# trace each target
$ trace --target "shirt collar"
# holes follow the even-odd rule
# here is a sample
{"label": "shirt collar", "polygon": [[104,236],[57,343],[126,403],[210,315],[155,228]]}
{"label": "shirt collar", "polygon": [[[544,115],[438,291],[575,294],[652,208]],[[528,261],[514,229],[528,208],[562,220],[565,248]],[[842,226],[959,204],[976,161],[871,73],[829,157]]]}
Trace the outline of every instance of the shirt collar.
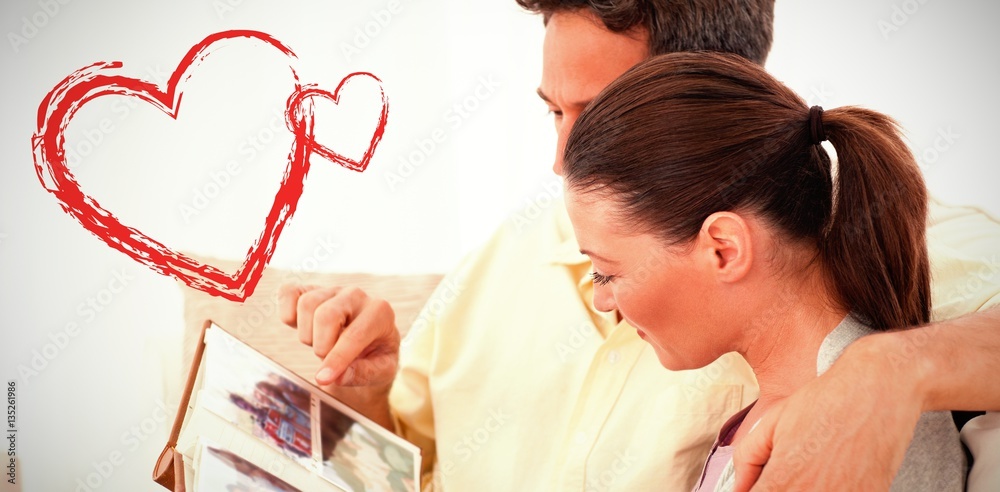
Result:
{"label": "shirt collar", "polygon": [[592,267],[589,257],[580,252],[571,223],[563,201],[558,199],[553,205],[553,215],[556,233],[555,244],[548,258],[551,264],[560,265],[568,269],[570,273],[577,281],[577,286],[582,299],[593,316],[594,323],[603,337],[607,338],[613,332],[618,330],[618,325],[623,324],[627,330],[630,330],[635,339],[639,340],[634,329],[623,322],[619,323],[617,316],[617,311],[607,312],[600,312],[595,309],[593,303],[594,286],[591,275]]}
{"label": "shirt collar", "polygon": [[557,231],[557,243],[551,254],[549,259],[551,263],[572,266],[590,264],[589,257],[579,252],[579,246],[576,240],[575,235],[564,204],[561,200],[553,204],[555,208],[554,212]]}

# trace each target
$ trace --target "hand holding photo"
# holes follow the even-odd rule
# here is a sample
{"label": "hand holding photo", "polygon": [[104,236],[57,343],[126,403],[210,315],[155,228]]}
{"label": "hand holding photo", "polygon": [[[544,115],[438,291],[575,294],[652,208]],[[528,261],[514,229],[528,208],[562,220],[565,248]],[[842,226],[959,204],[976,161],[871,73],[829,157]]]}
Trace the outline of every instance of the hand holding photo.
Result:
{"label": "hand holding photo", "polygon": [[179,415],[177,419],[185,424],[176,448],[185,458],[185,463],[201,480],[205,472],[197,463],[205,462],[205,456],[187,461],[207,438],[219,442],[222,450],[266,466],[268,472],[296,487],[307,489],[319,486],[334,486],[347,491],[411,492],[417,490],[421,455],[417,447],[384,429],[237,339],[214,324],[210,324],[204,335],[204,352],[196,360],[195,373],[199,369],[197,398],[189,410],[191,416]]}

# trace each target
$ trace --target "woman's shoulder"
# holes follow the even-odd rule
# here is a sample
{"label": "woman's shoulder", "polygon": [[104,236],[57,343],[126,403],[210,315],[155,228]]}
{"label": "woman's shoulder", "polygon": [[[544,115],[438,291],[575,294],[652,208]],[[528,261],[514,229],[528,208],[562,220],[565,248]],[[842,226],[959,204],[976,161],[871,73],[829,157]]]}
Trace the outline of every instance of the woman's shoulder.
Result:
{"label": "woman's shoulder", "polygon": [[[950,412],[927,412],[922,415],[915,428],[914,435],[903,462],[892,484],[892,491],[930,490],[941,491],[964,491],[966,468],[966,460],[959,436]],[[866,325],[863,319],[851,314],[846,317],[826,338],[821,346],[817,360],[817,374],[825,372],[848,346],[855,341],[876,331]]]}
{"label": "woman's shoulder", "polygon": [[914,431],[914,435],[903,462],[893,482],[891,490],[896,491],[925,490],[946,491],[964,491],[967,466],[965,453],[950,412],[926,412],[921,417]]}
{"label": "woman's shoulder", "polygon": [[875,332],[860,318],[853,314],[848,314],[841,323],[828,334],[821,345],[817,357],[817,376],[827,371],[849,345],[859,339]]}

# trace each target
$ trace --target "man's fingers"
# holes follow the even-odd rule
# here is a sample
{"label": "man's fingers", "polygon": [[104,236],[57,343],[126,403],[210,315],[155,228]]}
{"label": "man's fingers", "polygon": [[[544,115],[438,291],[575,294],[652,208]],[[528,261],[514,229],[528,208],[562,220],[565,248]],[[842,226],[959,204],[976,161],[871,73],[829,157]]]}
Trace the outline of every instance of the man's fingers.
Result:
{"label": "man's fingers", "polygon": [[312,321],[312,344],[315,354],[320,358],[324,358],[335,345],[345,327],[353,321],[365,307],[366,295],[358,288],[345,288],[339,290],[331,297],[321,302],[319,306],[315,308]]}
{"label": "man's fingers", "polygon": [[[345,330],[334,346],[323,360],[322,365],[316,376],[317,382],[322,385],[332,384],[343,377],[347,369],[365,350],[371,342],[361,330]],[[348,379],[353,376],[351,374],[347,374]]]}
{"label": "man's fingers", "polygon": [[733,455],[735,474],[735,492],[749,492],[760,476],[764,467],[770,458],[773,446],[772,440],[776,419],[768,419],[766,414],[759,422],[741,441],[735,450]]}
{"label": "man's fingers", "polygon": [[313,342],[314,320],[316,309],[323,303],[335,295],[340,288],[314,288],[304,292],[298,297],[298,301],[296,305],[296,326],[298,330],[299,340],[303,343],[311,346]]}
{"label": "man's fingers", "polygon": [[398,358],[391,353],[385,351],[375,354],[369,354],[354,361],[336,383],[341,386],[377,386],[391,383],[395,374],[398,362]]}
{"label": "man's fingers", "polygon": [[297,305],[299,297],[308,290],[306,287],[298,284],[283,284],[279,287],[278,294],[278,312],[280,320],[287,325],[291,327],[296,327],[297,311]]}
{"label": "man's fingers", "polygon": [[[340,384],[351,384],[355,379],[355,373],[359,368],[353,365],[356,360],[363,357],[374,363],[387,351],[393,360],[394,367],[399,340],[399,335],[394,323],[394,312],[384,300],[373,301],[364,296],[347,292],[345,296],[362,298],[363,306],[340,334],[322,363],[321,369],[317,372],[316,379],[319,384],[325,385],[340,381]],[[378,371],[380,375],[361,374],[365,379],[382,380],[381,374],[394,374],[395,367],[389,368],[389,364],[383,362],[362,368],[367,372],[370,368]]]}
{"label": "man's fingers", "polygon": [[279,286],[277,301],[278,299],[278,313],[281,321],[292,328],[296,328],[297,316],[297,307],[300,296],[305,293],[312,290],[320,288],[314,285],[288,284],[283,284]]}
{"label": "man's fingers", "polygon": [[759,478],[763,470],[763,466],[749,465],[743,464],[745,465],[735,465],[735,470],[736,474],[735,479],[735,485],[734,492],[750,492],[753,486]]}

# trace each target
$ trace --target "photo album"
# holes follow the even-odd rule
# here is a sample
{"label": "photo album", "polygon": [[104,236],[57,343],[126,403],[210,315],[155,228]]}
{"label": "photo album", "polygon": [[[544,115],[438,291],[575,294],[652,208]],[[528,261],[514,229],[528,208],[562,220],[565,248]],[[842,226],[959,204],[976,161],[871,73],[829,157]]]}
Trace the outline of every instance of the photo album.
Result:
{"label": "photo album", "polygon": [[210,321],[196,352],[181,408],[169,440],[154,472],[154,480],[170,490],[282,492],[299,491],[366,491],[411,492],[419,489],[420,449],[383,428],[249,346]]}

